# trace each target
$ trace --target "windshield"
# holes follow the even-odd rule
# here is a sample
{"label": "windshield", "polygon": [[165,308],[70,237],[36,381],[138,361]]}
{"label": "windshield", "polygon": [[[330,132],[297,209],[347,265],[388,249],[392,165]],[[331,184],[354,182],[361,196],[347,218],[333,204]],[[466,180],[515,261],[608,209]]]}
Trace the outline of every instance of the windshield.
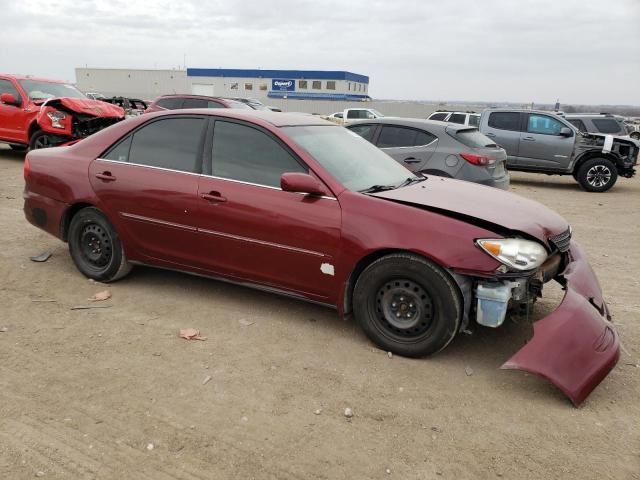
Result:
{"label": "windshield", "polygon": [[43,100],[60,97],[79,98],[88,98],[73,86],[68,84],[30,80],[19,80],[19,83],[28,95],[31,100]]}
{"label": "windshield", "polygon": [[375,185],[401,185],[413,174],[385,153],[355,133],[345,128],[337,126],[297,126],[295,127],[284,127],[283,131],[307,152],[337,180],[350,190],[358,191],[365,190]]}

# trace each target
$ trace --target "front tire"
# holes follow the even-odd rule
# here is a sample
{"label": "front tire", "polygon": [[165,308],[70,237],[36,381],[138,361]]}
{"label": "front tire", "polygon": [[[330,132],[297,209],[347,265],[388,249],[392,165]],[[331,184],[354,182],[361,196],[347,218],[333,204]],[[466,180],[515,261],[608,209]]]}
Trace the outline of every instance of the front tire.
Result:
{"label": "front tire", "polygon": [[65,138],[39,130],[32,135],[29,144],[29,149],[33,150],[54,147],[63,143]]}
{"label": "front tire", "polygon": [[577,181],[583,189],[589,192],[604,192],[613,187],[617,180],[618,176],[616,166],[608,158],[593,158],[584,162],[578,170],[577,177]]}
{"label": "front tire", "polygon": [[640,131],[635,131],[630,134],[631,139],[640,140]]}
{"label": "front tire", "polygon": [[72,258],[78,270],[91,279],[102,282],[110,282],[115,281],[127,275],[131,269],[131,265],[127,260],[119,236],[105,215],[95,207],[87,207],[75,214],[71,221],[68,234],[69,250]]}
{"label": "front tire", "polygon": [[463,304],[461,294],[455,282],[445,270],[421,257],[410,254],[399,253],[385,256],[375,261],[362,272],[355,286],[353,298],[353,309],[356,320],[369,338],[381,348],[403,356],[412,357],[420,357],[435,353],[443,349],[453,340],[459,329],[463,312]]}

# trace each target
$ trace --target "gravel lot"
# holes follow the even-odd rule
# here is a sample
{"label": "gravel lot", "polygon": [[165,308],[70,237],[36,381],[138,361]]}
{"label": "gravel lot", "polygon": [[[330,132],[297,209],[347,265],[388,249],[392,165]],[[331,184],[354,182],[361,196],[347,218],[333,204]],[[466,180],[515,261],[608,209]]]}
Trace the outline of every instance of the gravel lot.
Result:
{"label": "gravel lot", "polygon": [[[532,318],[517,318],[497,330],[482,329],[456,340],[446,351],[430,359],[414,360],[389,355],[373,347],[353,323],[343,321],[331,310],[207,279],[140,267],[127,278],[108,287],[114,297],[100,304],[108,309],[70,310],[106,287],[86,280],[73,266],[65,244],[26,223],[22,214],[23,156],[0,147],[0,454],[0,478],[9,480],[39,477],[59,479],[341,479],[389,478],[408,479],[640,479],[640,246],[640,179],[622,179],[606,194],[585,194],[571,178],[513,173],[513,190],[559,211],[571,222],[576,238],[584,245],[611,307],[624,349],[619,364],[579,410],[545,381],[521,372],[497,370],[499,366],[531,336],[531,322],[551,312],[563,293],[556,287],[547,289],[548,297],[538,304]],[[179,328],[197,327],[208,340],[188,342],[177,337]],[[45,263],[32,263],[28,258],[46,250],[54,255]],[[352,408],[353,418],[344,417],[345,408]]]}

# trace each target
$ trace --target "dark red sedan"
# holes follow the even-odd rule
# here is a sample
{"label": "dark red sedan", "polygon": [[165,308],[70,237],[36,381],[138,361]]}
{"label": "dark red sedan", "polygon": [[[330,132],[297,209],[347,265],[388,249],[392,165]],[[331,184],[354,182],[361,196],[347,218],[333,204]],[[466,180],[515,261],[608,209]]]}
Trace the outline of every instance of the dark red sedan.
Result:
{"label": "dark red sedan", "polygon": [[186,94],[175,94],[171,95],[164,95],[157,98],[146,108],[145,113],[159,112],[161,111],[183,109],[206,108],[228,108],[249,110],[252,109],[249,105],[236,100],[225,98]]}
{"label": "dark red sedan", "polygon": [[78,269],[89,278],[109,282],[125,276],[135,264],[152,265],[215,277],[332,306],[342,315],[352,314],[372,341],[386,350],[414,358],[440,351],[472,323],[494,328],[502,325],[509,305],[530,305],[541,294],[544,283],[555,279],[565,287],[567,296],[555,312],[534,324],[534,338],[503,366],[527,370],[547,378],[565,392],[575,404],[580,404],[617,363],[620,347],[597,281],[566,220],[542,205],[504,191],[445,178],[416,176],[355,133],[312,116],[253,111],[200,109],[153,113],[121,122],[72,146],[29,152],[25,164],[25,216],[33,224],[69,243],[70,254]]}

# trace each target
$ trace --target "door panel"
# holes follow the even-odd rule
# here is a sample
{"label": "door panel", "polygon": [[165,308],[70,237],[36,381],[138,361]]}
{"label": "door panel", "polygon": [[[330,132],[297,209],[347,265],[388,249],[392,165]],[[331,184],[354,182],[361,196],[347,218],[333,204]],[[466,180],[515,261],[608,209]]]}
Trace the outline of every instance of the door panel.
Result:
{"label": "door panel", "polygon": [[527,114],[526,121],[526,131],[521,133],[520,138],[519,162],[525,167],[532,167],[556,170],[566,170],[571,160],[574,147],[575,136],[568,137],[560,136],[559,131],[565,125],[557,119],[546,114]]}
{"label": "door panel", "polygon": [[419,171],[424,169],[437,147],[437,137],[431,133],[421,130],[395,125],[383,125],[379,134],[376,140],[376,145],[393,158],[411,171]]}
{"label": "door panel", "polygon": [[319,300],[326,299],[336,288],[333,267],[340,234],[340,209],[338,200],[286,192],[274,187],[259,186],[231,180],[202,176],[199,181],[198,231],[200,235],[195,250],[204,263],[204,268],[230,276],[312,295]]}
{"label": "door panel", "polygon": [[90,181],[103,209],[123,238],[129,240],[136,251],[148,258],[157,258],[182,265],[197,264],[197,256],[190,246],[198,240],[194,216],[198,207],[197,192],[199,175],[100,159],[91,162],[89,170]]}
{"label": "door panel", "polygon": [[26,135],[24,128],[25,119],[27,115],[24,110],[25,106],[20,94],[17,89],[9,79],[0,79],[0,94],[5,93],[13,94],[16,99],[21,101],[21,106],[10,105],[0,102],[0,138],[20,142],[25,142]]}
{"label": "door panel", "polygon": [[519,155],[521,116],[520,112],[490,112],[487,123],[482,129],[481,132],[492,140],[506,151],[507,155],[507,165],[517,167],[519,163],[518,157]]}

